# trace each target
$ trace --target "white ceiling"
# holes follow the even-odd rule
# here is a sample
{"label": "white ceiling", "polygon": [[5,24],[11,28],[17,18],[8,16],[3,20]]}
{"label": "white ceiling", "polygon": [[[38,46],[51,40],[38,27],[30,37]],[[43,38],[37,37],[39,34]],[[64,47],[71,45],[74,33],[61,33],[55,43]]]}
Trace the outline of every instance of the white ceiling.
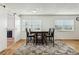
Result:
{"label": "white ceiling", "polygon": [[6,3],[6,5],[5,3],[6,7],[11,8],[13,11],[14,12],[18,13],[22,15],[29,14],[79,14],[79,3]]}

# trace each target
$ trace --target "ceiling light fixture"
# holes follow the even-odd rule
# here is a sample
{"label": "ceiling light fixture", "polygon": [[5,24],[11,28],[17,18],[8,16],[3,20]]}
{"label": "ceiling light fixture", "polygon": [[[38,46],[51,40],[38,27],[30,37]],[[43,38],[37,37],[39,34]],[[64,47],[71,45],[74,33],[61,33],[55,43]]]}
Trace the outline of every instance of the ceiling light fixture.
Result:
{"label": "ceiling light fixture", "polygon": [[38,11],[35,10],[31,12],[35,13]]}
{"label": "ceiling light fixture", "polygon": [[34,8],[36,9],[32,9],[34,10],[31,12],[36,13],[39,11],[39,8]]}

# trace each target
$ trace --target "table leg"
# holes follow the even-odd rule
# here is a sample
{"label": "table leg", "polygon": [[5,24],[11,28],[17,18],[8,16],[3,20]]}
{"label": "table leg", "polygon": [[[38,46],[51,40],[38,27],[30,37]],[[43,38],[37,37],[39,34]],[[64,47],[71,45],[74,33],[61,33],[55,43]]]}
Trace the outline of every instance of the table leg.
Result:
{"label": "table leg", "polygon": [[44,41],[47,46],[47,42],[45,37],[45,33],[43,33],[43,40],[42,38],[43,42],[44,45]]}
{"label": "table leg", "polygon": [[36,46],[38,42],[37,34],[36,32]]}

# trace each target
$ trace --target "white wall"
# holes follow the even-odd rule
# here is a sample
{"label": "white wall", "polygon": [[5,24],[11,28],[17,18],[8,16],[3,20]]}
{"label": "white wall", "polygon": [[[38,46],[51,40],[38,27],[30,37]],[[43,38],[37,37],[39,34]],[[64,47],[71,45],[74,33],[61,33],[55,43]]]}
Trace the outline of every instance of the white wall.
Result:
{"label": "white wall", "polygon": [[7,23],[8,27],[7,28],[11,30],[13,30],[15,26],[15,18],[13,14],[9,14],[7,15],[8,17],[7,16],[8,19]]}
{"label": "white wall", "polygon": [[15,42],[19,41],[20,39],[20,29],[21,31],[20,25],[21,27],[20,22],[20,17],[17,15],[15,15]]}
{"label": "white wall", "polygon": [[5,50],[3,49],[7,48],[7,30],[6,32],[7,24],[7,15],[5,9],[2,7],[0,7],[0,51]]}
{"label": "white wall", "polygon": [[[55,38],[58,39],[79,39],[79,22],[75,20],[77,19],[75,18],[78,16],[46,16],[48,15],[44,16],[45,15],[41,16],[36,16],[32,15],[34,16],[21,16],[21,21],[26,20],[41,20],[42,22],[42,30],[47,30],[52,27],[54,27],[54,24],[55,20],[60,20],[58,19],[62,20],[60,19],[64,20],[67,19],[68,20],[72,20],[72,19],[75,21],[74,28],[75,26],[74,31],[70,32],[69,31],[67,32],[60,32],[56,31],[55,34]],[[21,38],[25,38],[26,37],[24,33],[26,32],[21,32]]]}

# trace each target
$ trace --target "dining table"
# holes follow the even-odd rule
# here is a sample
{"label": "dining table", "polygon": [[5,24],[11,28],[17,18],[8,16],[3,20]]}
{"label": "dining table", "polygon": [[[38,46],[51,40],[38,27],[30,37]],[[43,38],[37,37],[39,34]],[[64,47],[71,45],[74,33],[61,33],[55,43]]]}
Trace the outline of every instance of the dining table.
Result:
{"label": "dining table", "polygon": [[[36,30],[37,31],[32,31],[29,33],[35,34],[36,37],[35,42],[36,40],[35,44],[36,42],[36,46],[39,40],[40,39],[40,40],[42,44],[46,43],[47,46],[47,40],[45,38],[45,34],[49,32],[48,31]],[[39,38],[38,37],[40,34],[41,38],[42,39]]]}

